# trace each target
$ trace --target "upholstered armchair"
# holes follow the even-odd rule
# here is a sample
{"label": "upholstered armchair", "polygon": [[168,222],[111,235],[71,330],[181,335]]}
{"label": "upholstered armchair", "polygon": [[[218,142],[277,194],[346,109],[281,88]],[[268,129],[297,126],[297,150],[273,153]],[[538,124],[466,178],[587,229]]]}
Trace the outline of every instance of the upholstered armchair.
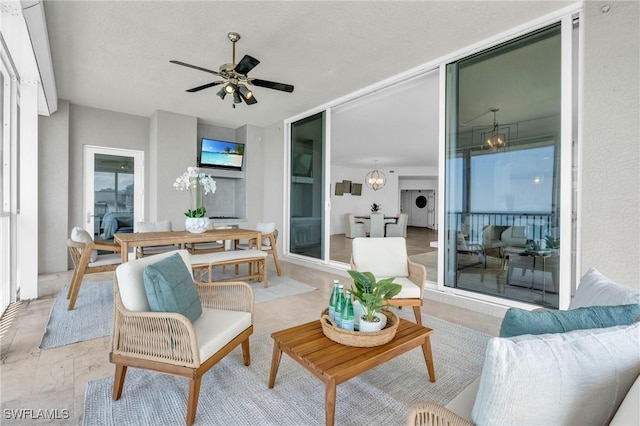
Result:
{"label": "upholstered armchair", "polygon": [[502,260],[502,265],[504,268],[504,261],[505,257],[503,249],[505,245],[501,238],[502,232],[508,227],[504,226],[488,225],[483,229],[482,238],[482,243],[485,255],[494,254]]}
{"label": "upholstered armchair", "polygon": [[349,213],[345,215],[345,236],[349,238],[366,237],[366,224],[362,222],[356,222],[354,214]]}
{"label": "upholstered armchair", "polygon": [[355,238],[352,243],[351,269],[363,272],[371,272],[378,280],[383,278],[394,277],[394,282],[402,286],[400,293],[388,301],[395,306],[412,306],[417,324],[421,324],[421,313],[422,299],[426,277],[426,269],[423,265],[413,262],[408,258],[405,239],[401,237],[391,237],[387,238]]}
{"label": "upholstered armchair", "polygon": [[[124,263],[116,269],[114,280],[114,300],[115,306],[110,361],[116,365],[112,399],[117,400],[122,397],[127,367],[134,367],[183,377],[189,380],[186,415],[186,425],[193,424],[196,416],[201,377],[218,362],[241,344],[243,363],[247,367],[250,363],[249,337],[253,332],[253,318],[254,296],[250,286],[242,282],[209,283],[194,283],[188,253],[185,249],[134,260]],[[178,309],[185,306],[184,298],[192,294],[186,309]]]}
{"label": "upholstered armchair", "polygon": [[[88,232],[78,227],[74,227],[71,234],[71,238],[67,240],[68,250],[74,266],[74,268],[67,296],[69,300],[68,310],[73,310],[75,305],[84,276],[86,274],[110,271],[114,271],[121,262],[120,245],[109,242],[94,241]],[[109,253],[102,254],[98,254],[98,250]]]}

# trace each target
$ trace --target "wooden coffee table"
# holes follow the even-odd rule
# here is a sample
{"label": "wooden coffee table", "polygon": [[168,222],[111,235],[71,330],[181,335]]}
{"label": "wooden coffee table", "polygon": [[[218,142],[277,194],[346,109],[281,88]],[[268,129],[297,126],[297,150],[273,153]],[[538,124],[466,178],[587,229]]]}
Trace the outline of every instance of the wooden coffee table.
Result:
{"label": "wooden coffee table", "polygon": [[393,340],[384,345],[367,348],[346,346],[334,342],[323,334],[321,322],[317,320],[273,333],[274,345],[269,382],[269,388],[273,388],[281,358],[283,352],[324,382],[326,387],[325,404],[326,425],[333,425],[335,416],[336,386],[415,348],[421,346],[425,359],[430,381],[436,382],[430,339],[431,329],[400,319],[399,327]]}

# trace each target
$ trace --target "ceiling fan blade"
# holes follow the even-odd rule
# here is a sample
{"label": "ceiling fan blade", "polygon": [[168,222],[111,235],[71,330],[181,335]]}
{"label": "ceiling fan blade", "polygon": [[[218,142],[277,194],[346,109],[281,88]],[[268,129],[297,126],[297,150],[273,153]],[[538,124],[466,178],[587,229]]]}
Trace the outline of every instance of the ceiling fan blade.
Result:
{"label": "ceiling fan blade", "polygon": [[294,91],[294,86],[292,85],[274,82],[259,79],[251,78],[246,80],[248,83],[256,86],[268,88],[276,90],[284,91],[290,93]]}
{"label": "ceiling fan blade", "polygon": [[236,66],[234,70],[237,74],[245,75],[249,72],[256,66],[260,63],[260,61],[246,54]]}
{"label": "ceiling fan blade", "polygon": [[217,81],[210,83],[200,86],[190,89],[186,90],[186,91],[191,93],[195,92],[224,83],[224,81]]}
{"label": "ceiling fan blade", "polygon": [[180,61],[174,60],[170,60],[170,64],[171,63],[187,67],[206,72],[219,76],[220,74],[219,72],[211,70],[197,66],[185,63]]}

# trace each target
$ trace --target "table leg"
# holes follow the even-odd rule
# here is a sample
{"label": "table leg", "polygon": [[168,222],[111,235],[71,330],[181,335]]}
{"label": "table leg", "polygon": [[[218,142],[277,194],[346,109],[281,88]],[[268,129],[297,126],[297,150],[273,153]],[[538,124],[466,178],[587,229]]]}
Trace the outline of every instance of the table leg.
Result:
{"label": "table leg", "polygon": [[423,344],[422,343],[422,348],[429,376],[431,383],[436,381],[431,345],[430,341],[430,337],[431,336],[427,335]]}
{"label": "table leg", "polygon": [[326,426],[333,426],[335,421],[335,415],[336,393],[336,382],[333,380],[331,380],[326,383],[325,406],[325,420]]}
{"label": "table leg", "polygon": [[128,243],[121,242],[120,244],[121,246],[121,263],[126,263],[128,260]]}
{"label": "table leg", "polygon": [[274,388],[275,380],[279,366],[282,354],[282,351],[278,342],[274,340],[274,346],[273,350],[271,367],[268,388]]}

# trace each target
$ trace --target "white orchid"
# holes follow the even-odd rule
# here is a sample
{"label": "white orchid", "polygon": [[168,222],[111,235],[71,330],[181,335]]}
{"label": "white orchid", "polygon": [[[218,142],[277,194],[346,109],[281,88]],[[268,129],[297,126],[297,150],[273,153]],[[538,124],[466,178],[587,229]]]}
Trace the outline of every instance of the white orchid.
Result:
{"label": "white orchid", "polygon": [[189,191],[190,209],[184,214],[188,217],[204,217],[206,212],[203,199],[204,195],[216,193],[216,183],[210,175],[200,172],[197,167],[188,167],[187,171],[176,179],[173,185],[176,190],[185,191]]}

